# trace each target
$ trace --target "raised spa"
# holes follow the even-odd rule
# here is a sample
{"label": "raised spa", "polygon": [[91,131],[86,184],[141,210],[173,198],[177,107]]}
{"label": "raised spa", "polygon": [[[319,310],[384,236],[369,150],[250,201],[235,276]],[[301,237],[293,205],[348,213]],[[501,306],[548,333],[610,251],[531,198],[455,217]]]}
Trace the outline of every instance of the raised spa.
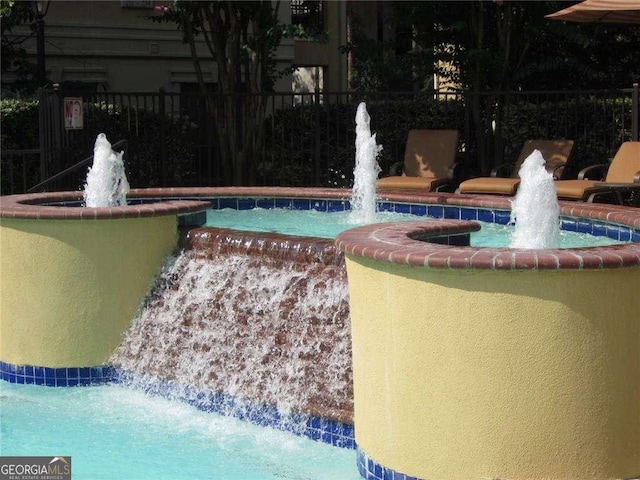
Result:
{"label": "raised spa", "polygon": [[[255,335],[265,341],[262,374],[270,386],[275,375],[313,386],[302,404],[286,404],[292,409],[330,420],[334,435],[314,434],[319,439],[351,447],[343,426],[355,424],[359,471],[364,478],[547,478],[630,478],[640,473],[640,415],[640,324],[637,313],[640,309],[640,212],[631,208],[561,202],[563,229],[607,236],[627,243],[589,248],[537,250],[465,247],[465,237],[474,227],[474,219],[505,224],[509,217],[508,199],[461,195],[389,193],[378,202],[381,209],[441,218],[440,222],[407,222],[369,225],[348,230],[333,240],[290,238],[275,235],[178,226],[177,217],[197,222],[206,208],[277,207],[331,210],[348,208],[349,191],[334,189],[220,188],[212,189],[154,189],[131,191],[130,206],[92,209],[50,205],[80,200],[81,192],[0,197],[2,271],[0,353],[3,380],[66,386],[109,379],[103,367],[117,350],[135,371],[139,337],[121,343],[165,258],[181,243],[204,265],[245,252],[258,269],[262,257],[274,270],[298,272],[296,288],[311,288],[304,275],[327,275],[326,280],[348,281],[348,310],[327,320],[322,306],[295,310],[297,302],[287,297],[269,307],[277,318],[288,311],[287,325],[305,326],[294,336],[278,330],[277,323],[261,324],[260,319],[271,314],[245,304],[234,327],[242,335]],[[146,357],[147,372],[162,382],[181,382],[176,366],[187,363],[181,356],[189,342],[170,355],[160,365]],[[256,381],[255,388],[243,388],[235,377],[232,390],[223,394],[258,395],[257,402],[279,404],[278,394]],[[207,361],[189,373],[213,390],[222,382]],[[209,328],[196,317],[181,315],[184,322],[170,332],[188,337],[192,328]],[[304,361],[292,372],[283,359],[292,350]],[[226,336],[228,361],[232,364],[247,350],[235,350]],[[317,338],[321,341],[308,349],[291,350],[287,346]],[[200,342],[195,359],[208,358],[214,348]],[[162,304],[163,290],[156,285],[150,299]],[[321,394],[332,381],[343,382],[327,397]],[[53,372],[53,379],[34,376],[38,368]],[[148,332],[149,341],[163,343],[156,332]],[[338,377],[331,367],[347,362]],[[87,370],[89,377],[80,379],[78,372]]]}

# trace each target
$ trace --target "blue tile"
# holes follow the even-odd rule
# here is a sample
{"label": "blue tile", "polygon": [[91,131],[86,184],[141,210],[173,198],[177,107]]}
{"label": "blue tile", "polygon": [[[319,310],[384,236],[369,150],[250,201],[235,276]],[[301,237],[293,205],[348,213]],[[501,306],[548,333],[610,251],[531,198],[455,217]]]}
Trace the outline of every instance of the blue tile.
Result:
{"label": "blue tile", "polygon": [[65,368],[56,368],[55,370],[54,368],[55,374],[55,378],[58,379],[64,379],[66,382],[67,374],[67,369]]}
{"label": "blue tile", "polygon": [[64,378],[56,378],[55,382],[55,386],[58,387],[67,387],[68,385],[66,377]]}
{"label": "blue tile", "polygon": [[292,202],[292,205],[293,209],[298,210],[310,210],[311,208],[311,201],[308,199],[298,198],[294,198]]}
{"label": "blue tile", "polygon": [[44,370],[45,375],[45,379],[55,379],[56,369],[48,367],[45,367]]}
{"label": "blue tile", "polygon": [[25,377],[25,384],[36,384],[36,380],[35,377],[30,376],[26,376],[28,377]]}
{"label": "blue tile", "polygon": [[565,218],[561,218],[561,230],[576,232],[578,227],[577,223],[575,219]]}
{"label": "blue tile", "polygon": [[308,428],[317,429],[322,429],[322,420],[318,417],[310,417],[306,423]]}
{"label": "blue tile", "polygon": [[34,366],[30,365],[28,365],[26,366],[25,375],[32,377],[34,376]]}
{"label": "blue tile", "polygon": [[386,480],[395,480],[394,477],[394,471],[391,469],[384,468],[384,474],[383,479]]}
{"label": "blue tile", "polygon": [[416,205],[412,204],[411,206],[410,213],[414,215],[421,216],[427,216],[427,206],[425,205]]}
{"label": "blue tile", "polygon": [[620,241],[627,242],[631,239],[631,229],[626,227],[620,227],[618,228],[619,238],[618,238]]}
{"label": "blue tile", "polygon": [[396,203],[395,206],[395,212],[397,213],[408,214],[412,213],[411,210],[411,205],[402,203]]}
{"label": "blue tile", "polygon": [[502,225],[505,225],[509,223],[510,219],[510,212],[496,210],[495,213],[495,223]]}
{"label": "blue tile", "polygon": [[374,468],[374,463],[375,463],[371,458],[367,457],[366,458],[366,467],[368,472],[373,472]]}
{"label": "blue tile", "polygon": [[77,368],[68,368],[67,371],[67,378],[70,379],[75,379],[79,378],[79,369]]}
{"label": "blue tile", "polygon": [[583,220],[578,220],[577,224],[577,228],[576,231],[580,233],[587,233],[591,234],[592,233],[593,225],[591,221]]}
{"label": "blue tile", "polygon": [[276,208],[293,208],[293,199],[289,198],[275,198],[274,200],[274,204]]}
{"label": "blue tile", "polygon": [[327,203],[327,211],[331,212],[344,211],[348,209],[348,202],[342,201],[333,200],[329,200]]}
{"label": "blue tile", "polygon": [[464,207],[460,209],[460,219],[465,220],[477,220],[477,216],[478,214],[477,209],[471,208],[464,208]]}
{"label": "blue tile", "polygon": [[218,208],[220,209],[229,208],[234,209],[238,209],[238,199],[236,198],[220,198],[218,204]]}
{"label": "blue tile", "polygon": [[256,200],[252,198],[246,197],[241,198],[237,199],[238,210],[250,210],[255,208],[256,204]]}
{"label": "blue tile", "polygon": [[322,212],[326,212],[327,210],[327,201],[325,200],[313,200],[311,206],[312,209],[318,211]]}
{"label": "blue tile", "polygon": [[377,207],[378,211],[383,212],[394,212],[395,210],[395,204],[391,202],[379,202]]}
{"label": "blue tile", "polygon": [[82,367],[78,369],[80,378],[90,378],[91,374],[91,369],[88,367]]}
{"label": "blue tile", "polygon": [[493,210],[479,209],[477,211],[477,220],[484,222],[490,223],[494,223],[495,216]]}
{"label": "blue tile", "polygon": [[256,207],[267,209],[271,209],[275,207],[275,202],[273,198],[261,198],[256,200]]}
{"label": "blue tile", "polygon": [[69,378],[67,381],[67,386],[70,387],[74,386],[78,386],[80,381],[78,378],[72,378],[74,379]]}
{"label": "blue tile", "polygon": [[207,198],[201,199],[210,203],[211,206],[209,207],[212,209],[219,209],[219,198],[215,197],[217,198]]}
{"label": "blue tile", "polygon": [[56,386],[56,379],[53,377],[45,377],[44,385],[54,387]]}
{"label": "blue tile", "polygon": [[34,370],[34,375],[36,379],[44,380],[45,376],[45,368],[43,367],[35,367]]}
{"label": "blue tile", "polygon": [[444,214],[444,208],[443,206],[435,205],[428,205],[428,216],[435,218],[443,218]]}
{"label": "blue tile", "polygon": [[444,218],[449,219],[460,219],[460,208],[458,207],[444,207]]}
{"label": "blue tile", "polygon": [[607,226],[604,224],[599,223],[595,223],[594,222],[593,227],[591,234],[597,236],[606,236],[607,234]]}

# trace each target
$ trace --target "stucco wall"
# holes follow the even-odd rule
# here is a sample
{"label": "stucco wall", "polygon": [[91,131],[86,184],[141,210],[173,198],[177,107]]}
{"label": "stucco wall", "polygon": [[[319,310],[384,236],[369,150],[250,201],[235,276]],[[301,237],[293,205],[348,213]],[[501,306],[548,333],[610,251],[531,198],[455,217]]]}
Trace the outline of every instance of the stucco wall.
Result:
{"label": "stucco wall", "polygon": [[92,366],[103,364],[120,342],[121,336],[130,323],[164,258],[175,247],[177,232],[176,216],[86,221],[3,219],[0,225],[0,267],[2,286],[0,293],[0,359],[8,363],[56,367]]}
{"label": "stucco wall", "polygon": [[418,478],[459,479],[482,478],[523,479],[527,478],[582,479],[628,478],[640,472],[640,373],[639,268],[532,272],[477,270],[443,270],[403,266],[346,255],[352,326],[356,440],[359,447],[379,464]]}

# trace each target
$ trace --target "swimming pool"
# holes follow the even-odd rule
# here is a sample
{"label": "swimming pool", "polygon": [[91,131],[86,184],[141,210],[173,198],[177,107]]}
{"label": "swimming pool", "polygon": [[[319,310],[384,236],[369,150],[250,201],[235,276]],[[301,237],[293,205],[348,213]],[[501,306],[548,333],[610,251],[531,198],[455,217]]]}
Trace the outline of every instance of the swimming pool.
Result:
{"label": "swimming pool", "polygon": [[[267,208],[256,207],[249,209],[224,208],[207,210],[205,227],[218,227],[259,232],[274,232],[290,235],[313,236],[324,238],[335,238],[339,233],[359,225],[351,220],[349,211],[320,211],[313,209]],[[514,229],[512,225],[507,225],[500,223],[478,221],[481,226],[480,231],[471,233],[471,245],[478,247],[508,247]],[[559,248],[593,247],[618,244],[624,242],[604,236],[596,236],[591,234],[561,230],[559,240]],[[430,220],[432,217],[386,211],[376,213],[376,222],[391,222],[425,220]]]}
{"label": "swimming pool", "polygon": [[0,382],[0,454],[4,456],[56,455],[72,457],[72,476],[73,480],[116,479],[140,480],[187,479],[262,480],[279,479],[356,480],[358,476],[355,450],[339,448],[288,433],[211,413],[203,412],[185,403],[154,396],[115,384],[89,387],[56,388]]}
{"label": "swimming pool", "polygon": [[[637,350],[628,339],[638,338],[631,315],[637,311],[637,291],[638,243],[640,239],[640,224],[636,209],[598,205],[565,204],[561,205],[563,229],[620,239],[624,244],[610,247],[563,250],[548,249],[528,252],[511,249],[462,247],[423,241],[423,236],[434,234],[422,225],[405,227],[405,221],[393,227],[375,227],[357,232],[339,242],[340,251],[336,251],[333,240],[308,239],[303,246],[298,238],[283,239],[274,235],[256,235],[252,232],[234,232],[211,228],[186,228],[182,232],[199,251],[193,253],[204,260],[215,258],[221,251],[230,256],[242,248],[257,270],[264,267],[263,256],[275,246],[284,251],[274,252],[273,265],[296,272],[288,262],[309,264],[313,279],[317,277],[316,264],[328,257],[339,259],[342,251],[355,263],[363,255],[362,265],[378,265],[380,258],[391,263],[381,267],[380,272],[358,271],[355,291],[364,294],[360,305],[376,307],[360,316],[368,327],[374,314],[381,316],[382,323],[395,318],[417,319],[404,324],[421,326],[420,334],[429,332],[432,325],[456,330],[445,335],[451,339],[455,362],[442,362],[440,356],[434,366],[457,368],[461,366],[459,332],[467,343],[469,357],[495,350],[475,343],[490,342],[495,337],[500,355],[517,355],[527,368],[542,359],[559,360],[558,366],[540,369],[541,377],[527,374],[522,377],[538,379],[545,388],[530,389],[528,384],[520,390],[529,398],[535,392],[539,401],[510,402],[510,373],[522,371],[512,368],[513,358],[501,362],[489,361],[487,365],[506,368],[505,372],[491,372],[485,376],[474,375],[472,379],[489,379],[481,387],[496,384],[492,391],[509,393],[499,409],[494,406],[501,397],[477,395],[473,398],[486,398],[488,412],[500,416],[498,421],[484,423],[495,428],[500,440],[530,440],[528,447],[498,445],[502,451],[526,452],[540,459],[542,473],[548,464],[556,465],[545,450],[550,442],[535,443],[535,438],[555,439],[561,466],[573,455],[574,446],[597,460],[613,458],[608,452],[618,452],[611,465],[620,465],[626,454],[623,446],[637,444],[637,434],[615,424],[600,429],[600,397],[630,399],[628,403],[618,403],[612,411],[621,419],[634,418],[625,414],[637,405],[637,391],[627,378],[637,378],[637,363],[629,362],[601,366],[598,359],[636,359]],[[173,199],[202,200],[177,213],[199,215],[209,203],[216,208],[230,207],[239,210],[266,205],[268,209],[280,205],[296,210],[318,205],[323,210],[346,209],[342,192],[320,190],[311,192],[295,190],[225,189],[171,191],[145,191],[139,193],[142,205],[100,210],[36,205],[41,201],[65,201],[77,194],[9,199],[2,202],[3,230],[2,241],[16,254],[3,257],[12,281],[3,286],[3,299],[26,298],[12,309],[3,309],[2,338],[13,338],[1,353],[9,381],[27,380],[30,371],[38,381],[38,370],[55,370],[54,384],[58,385],[58,372],[64,385],[69,384],[79,370],[91,370],[118,346],[103,341],[106,333],[119,340],[124,328],[114,322],[115,315],[96,315],[90,318],[73,316],[62,309],[51,309],[41,298],[49,290],[66,305],[85,306],[75,299],[95,298],[105,305],[111,303],[109,299],[124,297],[131,289],[132,280],[139,277],[140,267],[113,279],[108,275],[115,270],[114,266],[135,262],[149,251],[149,245],[158,235],[158,231],[167,232],[167,237],[176,238],[175,221],[159,222]],[[484,454],[480,447],[491,449],[493,442],[468,442],[468,428],[458,436],[448,435],[446,443],[435,437],[431,429],[418,426],[418,421],[434,410],[419,389],[433,384],[422,380],[433,374],[416,368],[432,351],[414,329],[405,336],[413,342],[410,349],[398,348],[389,334],[380,336],[380,347],[372,350],[373,359],[361,359],[367,378],[373,378],[372,367],[381,353],[390,353],[390,365],[400,365],[397,351],[410,352],[400,358],[404,362],[397,378],[408,373],[417,377],[405,383],[411,387],[385,389],[387,399],[405,403],[407,407],[393,408],[404,415],[385,426],[379,420],[385,416],[375,412],[358,422],[358,463],[366,459],[367,473],[361,467],[361,476],[370,479],[382,479],[376,472],[406,472],[419,478],[435,478],[424,469],[435,463],[424,457],[424,451],[434,451],[429,442],[452,456],[437,465],[455,465],[462,457],[470,467],[485,465],[482,459],[493,458],[493,452]],[[383,210],[439,218],[447,233],[457,234],[460,220],[485,220],[502,226],[509,220],[509,203],[507,199],[446,195],[415,195],[395,194],[379,202]],[[58,253],[79,252],[86,255],[98,265],[94,292],[69,298],[67,283],[60,280],[72,263]],[[288,341],[279,330],[265,329],[263,323],[247,318],[245,323],[259,329],[257,338],[269,340],[274,348],[265,352],[265,358],[278,359],[271,354]],[[468,409],[469,417],[463,417],[464,408],[451,408],[452,395],[448,395],[446,401],[430,403],[456,413],[451,426],[478,424],[477,409]],[[404,426],[410,435],[399,435],[392,443],[398,455],[388,461],[376,441],[396,432],[396,425]],[[553,421],[538,424],[527,419],[540,417],[529,412],[510,412],[529,405],[545,405]],[[598,436],[587,451],[583,443],[557,435],[558,428],[569,437],[574,434],[576,425],[584,424],[587,431],[578,437]],[[382,381],[376,381],[359,405],[360,413],[379,401]],[[608,343],[580,341],[575,340],[574,327],[586,330],[584,338],[603,332],[611,333]],[[580,383],[598,377],[595,399],[589,410]],[[319,336],[312,331],[319,319],[315,314],[303,318],[292,310],[294,324],[310,325],[312,339]],[[577,360],[575,364],[605,375],[575,375],[571,364],[565,361],[569,350]],[[94,276],[78,267],[73,289],[81,290]],[[87,342],[78,342],[77,336],[60,334],[80,324],[86,326]],[[554,380],[548,389],[545,382],[550,372],[565,371],[573,383]],[[191,335],[197,319],[187,314],[182,325],[171,324]],[[246,300],[244,293],[235,296],[235,310],[247,317]],[[567,468],[566,478],[591,466],[577,460]],[[478,334],[468,335],[452,317],[460,321],[472,319],[468,327],[483,329]],[[95,416],[121,418],[118,409],[95,409]],[[47,311],[45,318],[25,316],[22,306],[35,306],[38,312]],[[459,374],[454,373],[441,376],[446,382],[441,391],[445,393],[462,383],[447,381]],[[51,238],[51,254],[36,256],[43,249],[36,239]],[[514,425],[504,419],[525,419],[526,428],[514,436]],[[580,409],[552,401],[558,396],[579,401]],[[618,468],[607,470],[601,478],[629,477]],[[371,295],[371,285],[388,285],[394,288],[381,289],[386,295]],[[176,378],[176,371],[172,368],[160,368],[166,379]],[[495,321],[504,312],[515,312],[505,317],[505,331]],[[395,275],[388,283],[383,276],[407,269],[407,275]],[[603,311],[601,297],[617,299]],[[309,287],[308,275],[302,274],[297,285]],[[113,281],[108,290],[98,291],[105,278]],[[520,473],[519,456],[513,456],[513,471]],[[70,258],[82,267],[89,264],[84,257]],[[372,244],[374,238],[395,240],[384,245]],[[509,335],[513,326],[524,329],[517,336]],[[588,327],[602,323],[606,328],[592,332]],[[467,455],[459,455],[468,446],[479,447]],[[33,332],[47,332],[47,337],[34,339]],[[539,341],[545,348],[521,347]],[[156,225],[138,224],[157,217]],[[546,322],[555,322],[552,328],[537,328]],[[545,351],[544,356],[530,356],[531,351]],[[60,352],[74,353],[75,357],[61,358]],[[261,321],[264,311],[258,309],[253,312]],[[194,290],[188,282],[183,286],[189,294]],[[608,348],[616,355],[608,356],[600,351]],[[157,339],[154,329],[142,329]],[[562,332],[562,344],[555,348],[559,341],[557,332]],[[128,232],[131,239],[123,243],[123,234]],[[185,303],[180,296],[176,305],[182,308]],[[337,263],[333,260],[328,266],[337,271]],[[412,310],[399,313],[398,305]],[[394,325],[390,331],[405,334]],[[469,360],[470,367],[484,364]],[[553,335],[548,341],[543,337],[547,332]],[[157,202],[158,198],[167,198],[170,202]],[[167,365],[171,367],[174,359],[169,357]],[[26,277],[35,279],[22,285]],[[471,454],[478,455],[476,460],[469,460]],[[534,424],[536,435],[529,435]],[[63,348],[48,348],[63,343]],[[533,472],[530,478],[543,477]],[[79,246],[77,239],[87,237]],[[61,366],[65,368],[47,368],[43,366]],[[511,341],[514,348],[504,348]],[[398,460],[411,461],[407,466]],[[623,321],[609,322],[612,317]],[[44,384],[49,380],[45,371]],[[142,246],[132,252],[132,246]],[[607,390],[597,386],[607,384]],[[583,349],[587,360],[582,360]]]}

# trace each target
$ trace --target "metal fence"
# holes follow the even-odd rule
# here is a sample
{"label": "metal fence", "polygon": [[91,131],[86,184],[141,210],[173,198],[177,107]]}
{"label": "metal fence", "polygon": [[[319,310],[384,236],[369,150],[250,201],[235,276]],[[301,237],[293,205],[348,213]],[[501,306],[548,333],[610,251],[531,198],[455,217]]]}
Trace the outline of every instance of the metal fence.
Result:
{"label": "metal fence", "polygon": [[[485,173],[498,163],[514,161],[525,140],[535,138],[567,138],[575,140],[574,156],[565,176],[574,176],[580,167],[609,160],[623,141],[638,140],[638,85],[632,88],[606,91],[485,92],[478,94],[466,91],[393,93],[358,92],[273,93],[254,96],[239,94],[233,100],[232,130],[242,154],[242,121],[260,104],[262,136],[243,167],[252,173],[246,177],[255,185],[306,186],[351,186],[355,160],[355,114],[358,103],[365,101],[371,118],[371,127],[383,149],[378,160],[384,173],[392,163],[402,159],[408,131],[413,128],[455,128],[461,132],[459,159],[464,162],[466,177]],[[40,102],[40,155],[3,151],[3,194],[28,190],[39,184],[38,190],[76,190],[82,188],[87,168],[73,168],[92,153],[96,134],[106,133],[111,142],[127,140],[125,161],[131,187],[162,186],[219,186],[231,184],[221,146],[223,141],[220,109],[229,98],[218,94],[147,92],[79,92],[44,90]],[[83,104],[83,129],[65,129],[64,99],[79,96]]]}

